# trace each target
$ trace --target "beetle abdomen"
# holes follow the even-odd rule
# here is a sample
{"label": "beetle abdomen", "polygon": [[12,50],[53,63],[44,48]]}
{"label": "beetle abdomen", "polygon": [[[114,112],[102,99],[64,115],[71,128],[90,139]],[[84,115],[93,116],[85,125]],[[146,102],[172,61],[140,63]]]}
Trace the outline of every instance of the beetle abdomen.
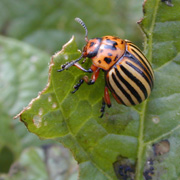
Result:
{"label": "beetle abdomen", "polygon": [[131,52],[127,51],[123,57],[107,72],[106,77],[106,82],[108,87],[112,93],[117,102],[124,105],[129,106],[138,104],[145,100],[150,94],[153,87],[153,83],[154,77],[152,69],[149,63],[145,57],[141,52],[139,49],[132,49],[134,48],[133,46],[131,50],[130,44],[127,49],[130,48]]}

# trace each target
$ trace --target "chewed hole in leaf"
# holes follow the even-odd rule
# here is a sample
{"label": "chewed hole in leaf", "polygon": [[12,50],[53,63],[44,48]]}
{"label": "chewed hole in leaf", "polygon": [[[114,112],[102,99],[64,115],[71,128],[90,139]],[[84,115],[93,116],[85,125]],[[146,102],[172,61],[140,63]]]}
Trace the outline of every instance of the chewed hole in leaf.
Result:
{"label": "chewed hole in leaf", "polygon": [[170,150],[170,142],[167,140],[164,140],[160,141],[160,142],[153,145],[154,152],[156,156],[158,156],[168,153]]}

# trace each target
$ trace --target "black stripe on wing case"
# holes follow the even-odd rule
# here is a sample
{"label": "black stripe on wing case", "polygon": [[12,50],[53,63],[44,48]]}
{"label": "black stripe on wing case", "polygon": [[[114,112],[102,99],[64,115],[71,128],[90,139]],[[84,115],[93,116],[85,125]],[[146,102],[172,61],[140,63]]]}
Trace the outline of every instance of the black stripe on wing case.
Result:
{"label": "black stripe on wing case", "polygon": [[121,70],[135,83],[136,83],[136,84],[141,90],[144,94],[145,98],[147,98],[148,94],[146,89],[144,85],[143,85],[141,81],[134,76],[133,75],[133,74],[126,69],[123,65],[120,65]]}
{"label": "black stripe on wing case", "polygon": [[[116,78],[117,77],[113,74],[115,73],[112,73],[112,77],[114,82],[118,88],[118,89],[122,90],[121,91],[124,95],[129,101],[132,105],[136,105],[135,104],[131,97],[124,89],[120,84]],[[117,96],[117,93],[116,94]],[[125,104],[126,104],[126,103],[125,102]]]}
{"label": "black stripe on wing case", "polygon": [[130,83],[125,80],[121,75],[117,68],[115,68],[115,73],[116,71],[117,77],[118,77],[121,82],[122,80],[122,83],[126,86],[128,90],[132,93],[139,103],[143,101],[142,100],[140,96],[136,90],[132,87]]}
{"label": "black stripe on wing case", "polygon": [[[142,61],[145,65],[151,75],[152,79],[153,77],[152,70],[148,67],[150,66],[151,67],[150,63],[149,62],[144,55],[137,46],[136,46],[132,44],[131,45],[129,45],[133,47],[132,50],[138,57],[138,58],[142,60]],[[139,52],[143,57],[143,58],[138,54]],[[136,52],[134,49],[133,51],[133,48],[136,49]]]}
{"label": "black stripe on wing case", "polygon": [[109,78],[108,78],[106,82],[107,82],[107,84],[112,92],[114,93],[119,100],[123,105],[126,105],[123,100],[119,97],[113,88],[110,83]]}
{"label": "black stripe on wing case", "polygon": [[[148,77],[148,82],[149,82],[151,89],[153,86],[153,82],[152,77],[149,72],[148,70],[147,72],[147,68],[135,57],[131,54],[130,55],[129,53],[128,58],[131,60],[145,71],[148,76],[147,79]],[[133,49],[132,51],[135,53]],[[139,58],[141,58],[140,56]],[[150,78],[150,82],[149,80]]]}
{"label": "black stripe on wing case", "polygon": [[131,63],[127,61],[126,60],[126,64],[127,64],[131,67],[137,72],[146,80],[150,87],[151,89],[152,87],[152,85],[147,77],[144,73],[145,72],[143,72],[138,68]]}

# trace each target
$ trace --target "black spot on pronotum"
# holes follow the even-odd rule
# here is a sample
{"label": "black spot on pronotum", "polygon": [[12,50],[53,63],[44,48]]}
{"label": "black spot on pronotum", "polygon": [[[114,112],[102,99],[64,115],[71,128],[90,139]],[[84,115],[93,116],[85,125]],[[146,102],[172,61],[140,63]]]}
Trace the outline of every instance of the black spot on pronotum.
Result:
{"label": "black spot on pronotum", "polygon": [[115,42],[114,41],[113,46],[115,49],[118,44],[117,43],[117,42]]}
{"label": "black spot on pronotum", "polygon": [[116,41],[113,41],[109,39],[106,39],[107,44],[105,45],[104,46],[105,50],[106,49],[116,50],[116,46],[118,45]]}
{"label": "black spot on pronotum", "polygon": [[110,50],[108,49],[112,50],[116,50],[116,47],[111,45],[104,45],[104,49],[107,49]]}
{"label": "black spot on pronotum", "polygon": [[87,56],[87,57],[91,58],[97,55],[97,51],[95,50],[90,52],[89,52]]}
{"label": "black spot on pronotum", "polygon": [[106,41],[109,45],[110,44],[114,45],[116,43],[117,45],[117,42],[110,39],[106,39]]}
{"label": "black spot on pronotum", "polygon": [[91,42],[89,47],[91,47],[96,43],[93,42]]}
{"label": "black spot on pronotum", "polygon": [[[100,45],[102,38],[96,38],[95,41],[96,39],[96,43],[97,45],[95,49],[94,47],[94,50],[89,52],[86,57],[92,58],[92,57],[96,56],[99,50]],[[85,46],[85,50],[87,50],[87,48],[89,47]],[[90,43],[92,44],[95,42]]]}
{"label": "black spot on pronotum", "polygon": [[101,64],[101,60],[98,60],[98,63]]}
{"label": "black spot on pronotum", "polygon": [[118,59],[118,55],[116,55],[116,58],[115,56],[114,61],[117,61]]}
{"label": "black spot on pronotum", "polygon": [[110,64],[111,62],[111,58],[109,58],[105,57],[104,60],[107,64]]}

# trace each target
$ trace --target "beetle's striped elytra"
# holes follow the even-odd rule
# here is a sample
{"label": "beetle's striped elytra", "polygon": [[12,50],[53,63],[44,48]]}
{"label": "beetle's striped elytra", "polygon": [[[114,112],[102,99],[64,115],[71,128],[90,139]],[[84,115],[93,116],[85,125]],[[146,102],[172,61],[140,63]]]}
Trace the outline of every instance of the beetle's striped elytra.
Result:
{"label": "beetle's striped elytra", "polygon": [[[101,110],[102,113],[100,117],[104,116],[105,109],[105,105],[111,108],[111,103],[109,93],[109,89],[117,102],[126,106],[136,105],[142,102],[149,97],[153,87],[154,79],[154,74],[151,66],[149,62],[139,48],[130,41],[121,39],[117,37],[111,36],[104,36],[100,38],[96,38],[88,40],[88,32],[86,27],[84,23],[81,19],[77,18],[75,20],[81,24],[84,28],[86,32],[85,38],[86,44],[83,49],[82,55],[78,59],[62,65],[62,69],[58,70],[58,72],[65,70],[72,66],[75,66],[81,70],[85,72],[93,73],[92,74],[90,81],[86,75],[81,79],[80,79],[79,83],[74,86],[74,90],[72,93],[76,92],[84,81],[89,85],[94,84],[98,77],[100,70],[103,70],[105,74],[105,84],[104,95]],[[77,62],[84,58],[88,58],[92,59],[92,64],[89,69],[85,69]]]}

